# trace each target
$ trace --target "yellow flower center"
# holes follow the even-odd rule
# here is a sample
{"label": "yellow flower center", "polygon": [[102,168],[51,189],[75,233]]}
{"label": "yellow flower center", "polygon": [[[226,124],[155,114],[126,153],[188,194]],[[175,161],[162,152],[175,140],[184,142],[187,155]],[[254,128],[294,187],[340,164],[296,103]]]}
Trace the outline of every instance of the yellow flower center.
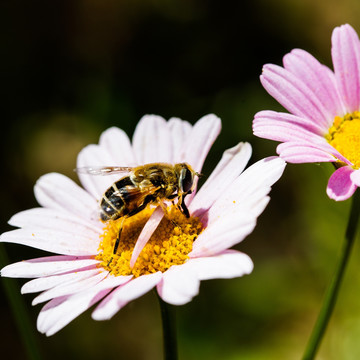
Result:
{"label": "yellow flower center", "polygon": [[102,262],[98,265],[109,271],[114,275],[133,275],[137,277],[142,275],[154,273],[158,271],[164,272],[174,265],[178,265],[182,264],[189,258],[188,254],[191,252],[193,243],[202,230],[202,225],[198,218],[187,218],[175,206],[171,206],[163,218],[155,231],[141,252],[133,268],[130,267],[130,261],[134,247],[142,229],[152,213],[154,209],[146,209],[124,221],[119,246],[116,254],[113,254],[114,245],[118,235],[120,227],[122,223],[122,218],[114,221],[108,221],[101,236],[101,240],[99,248],[99,254],[95,257]]}
{"label": "yellow flower center", "polygon": [[327,141],[345,157],[354,164],[354,168],[359,169],[360,167],[360,111],[355,111],[354,113],[345,115],[343,118],[338,116],[335,117],[334,122],[332,126],[329,130],[329,132],[326,136]]}

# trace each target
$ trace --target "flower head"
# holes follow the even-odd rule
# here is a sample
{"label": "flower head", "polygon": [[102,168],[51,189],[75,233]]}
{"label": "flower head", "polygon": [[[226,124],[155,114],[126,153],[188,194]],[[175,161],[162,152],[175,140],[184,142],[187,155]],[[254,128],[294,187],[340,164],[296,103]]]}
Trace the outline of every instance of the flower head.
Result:
{"label": "flower head", "polygon": [[254,134],[260,137],[282,142],[277,148],[278,154],[287,161],[293,163],[320,162],[333,162],[336,169],[328,181],[327,193],[330,198],[337,200],[347,200],[360,185],[360,42],[355,30],[347,24],[334,29],[332,36],[332,56],[334,71],[318,62],[314,57],[305,51],[298,49],[293,50],[283,58],[283,67],[270,64],[265,65],[260,79],[265,89],[283,106],[292,114],[280,113],[272,111],[262,111],[256,114],[253,124]]}
{"label": "flower head", "polygon": [[[1,235],[0,241],[22,244],[51,252],[57,255],[18,262],[7,266],[1,270],[1,276],[34,278],[22,286],[22,293],[42,292],[34,299],[33,304],[47,302],[40,312],[37,325],[40,332],[51,335],[58,331],[90,307],[99,302],[91,316],[97,320],[109,319],[130,301],[139,297],[155,287],[160,297],[170,304],[180,305],[189,302],[199,291],[200,280],[216,278],[231,278],[250,273],[253,267],[251,259],[245,254],[229,248],[243,240],[254,228],[257,218],[267,205],[271,186],[281,176],[286,163],[278,157],[267,158],[253,165],[243,172],[251,154],[250,144],[241,143],[227,151],[199,191],[188,196],[186,200],[190,216],[186,216],[171,201],[167,201],[167,206],[148,206],[134,216],[101,222],[99,216],[99,201],[108,187],[119,179],[118,175],[96,176],[80,173],[79,177],[83,188],[65,176],[55,173],[48,174],[40,178],[35,186],[35,196],[41,207],[21,212],[12,217],[8,223],[19,228]],[[170,164],[186,162],[199,173],[206,156],[221,127],[220,119],[213,115],[208,115],[199,120],[194,126],[185,121],[173,118],[167,121],[157,116],[145,116],[140,120],[131,143],[124,131],[114,127],[109,129],[102,134],[98,145],[89,145],[79,153],[77,167],[117,165],[131,167],[143,164],[162,162]],[[122,231],[119,245],[114,255],[113,250],[121,226]]]}

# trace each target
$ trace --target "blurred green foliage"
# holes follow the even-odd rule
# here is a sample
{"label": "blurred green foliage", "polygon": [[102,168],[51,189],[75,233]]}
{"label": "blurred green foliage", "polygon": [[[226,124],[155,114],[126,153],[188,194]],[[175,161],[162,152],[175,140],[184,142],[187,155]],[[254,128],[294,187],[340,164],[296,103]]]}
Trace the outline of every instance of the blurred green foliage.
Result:
{"label": "blurred green foliage", "polygon": [[[263,109],[281,110],[280,106],[262,89],[259,79],[262,65],[268,62],[280,64],[282,56],[295,47],[306,49],[330,67],[330,38],[333,27],[349,22],[359,33],[360,2],[353,0],[336,1],[284,0],[265,1],[147,0],[71,0],[35,1],[5,0],[0,4],[2,90],[1,193],[1,232],[12,229],[5,223],[16,212],[36,206],[32,188],[37,178],[48,172],[61,172],[76,180],[73,171],[77,154],[85,145],[97,142],[101,132],[111,126],[121,127],[131,136],[141,115],[154,113],[167,118],[174,116],[194,122],[205,114],[213,112],[222,118],[223,130],[207,159],[203,172],[209,175],[224,150],[241,141],[249,141],[253,147],[252,162],[275,153],[276,143],[253,137],[251,127],[254,114]],[[300,358],[321,305],[322,298],[339,255],[349,209],[349,202],[335,203],[327,198],[325,190],[331,167],[327,165],[288,165],[283,177],[274,187],[269,205],[259,220],[255,231],[236,248],[249,254],[255,263],[254,273],[243,278],[202,282],[200,294],[190,304],[177,308],[180,359],[268,360]],[[31,295],[24,296],[39,346],[45,359],[160,359],[162,355],[160,312],[154,294],[150,293],[129,304],[109,322],[94,322],[88,311],[50,339],[36,332],[36,318],[41,306],[31,307]],[[355,359],[360,358],[360,279],[359,275],[360,247],[356,243],[335,311],[318,356],[318,360]],[[7,298],[2,292],[0,338],[2,353],[13,359],[26,358]],[[5,246],[11,262],[45,255],[41,251],[10,244]],[[23,280],[12,280],[19,290]]]}

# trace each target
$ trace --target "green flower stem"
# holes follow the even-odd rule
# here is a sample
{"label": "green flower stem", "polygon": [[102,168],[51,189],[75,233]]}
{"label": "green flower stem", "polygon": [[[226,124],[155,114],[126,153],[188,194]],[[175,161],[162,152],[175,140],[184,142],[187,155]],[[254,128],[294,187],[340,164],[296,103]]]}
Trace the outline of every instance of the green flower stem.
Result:
{"label": "green flower stem", "polygon": [[[32,360],[39,360],[42,358],[39,350],[35,336],[35,331],[36,331],[31,323],[24,301],[17,286],[15,284],[14,279],[2,278],[1,282],[2,282],[4,289],[9,301],[19,332],[21,338],[27,355],[27,359]],[[9,263],[6,252],[4,248],[3,244],[0,244],[0,269]]]}
{"label": "green flower stem", "polygon": [[163,342],[164,356],[164,360],[177,360],[178,356],[177,355],[177,345],[176,330],[175,307],[163,301],[160,297],[156,291],[160,306],[162,320],[163,334]]}
{"label": "green flower stem", "polygon": [[323,305],[306,348],[303,358],[303,360],[310,360],[314,358],[318,349],[334,308],[341,283],[354,241],[360,214],[360,191],[357,189],[352,198],[352,204],[347,228],[345,236],[345,241],[340,259],[333,277],[324,299]]}

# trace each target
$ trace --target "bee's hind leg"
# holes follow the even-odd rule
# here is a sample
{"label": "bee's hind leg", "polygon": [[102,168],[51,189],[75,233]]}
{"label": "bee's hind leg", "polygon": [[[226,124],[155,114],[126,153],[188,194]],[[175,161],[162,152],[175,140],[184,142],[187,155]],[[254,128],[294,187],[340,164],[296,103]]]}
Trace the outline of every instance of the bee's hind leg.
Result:
{"label": "bee's hind leg", "polygon": [[[159,199],[157,201],[158,204],[162,209],[166,218],[170,221],[171,221],[174,226],[179,226],[173,219],[169,218],[168,214],[167,207],[165,203]],[[172,202],[173,204],[174,206],[174,202]],[[171,199],[170,196],[169,199]]]}
{"label": "bee's hind leg", "polygon": [[[135,215],[145,209],[148,204],[153,200],[152,197],[148,196],[145,200],[142,205],[135,209],[129,212],[127,215],[123,216],[121,224],[119,230],[117,238],[114,245],[113,254],[114,255],[116,254],[118,247],[120,243],[121,235],[125,219]],[[113,259],[113,256],[112,256],[109,261],[107,265],[109,266],[111,263]]]}
{"label": "bee's hind leg", "polygon": [[119,230],[114,246],[113,250],[113,254],[108,262],[107,266],[109,266],[111,263],[113,259],[113,255],[115,255],[117,251],[119,245],[124,222],[126,218],[126,216],[125,215],[122,219],[122,221]]}

